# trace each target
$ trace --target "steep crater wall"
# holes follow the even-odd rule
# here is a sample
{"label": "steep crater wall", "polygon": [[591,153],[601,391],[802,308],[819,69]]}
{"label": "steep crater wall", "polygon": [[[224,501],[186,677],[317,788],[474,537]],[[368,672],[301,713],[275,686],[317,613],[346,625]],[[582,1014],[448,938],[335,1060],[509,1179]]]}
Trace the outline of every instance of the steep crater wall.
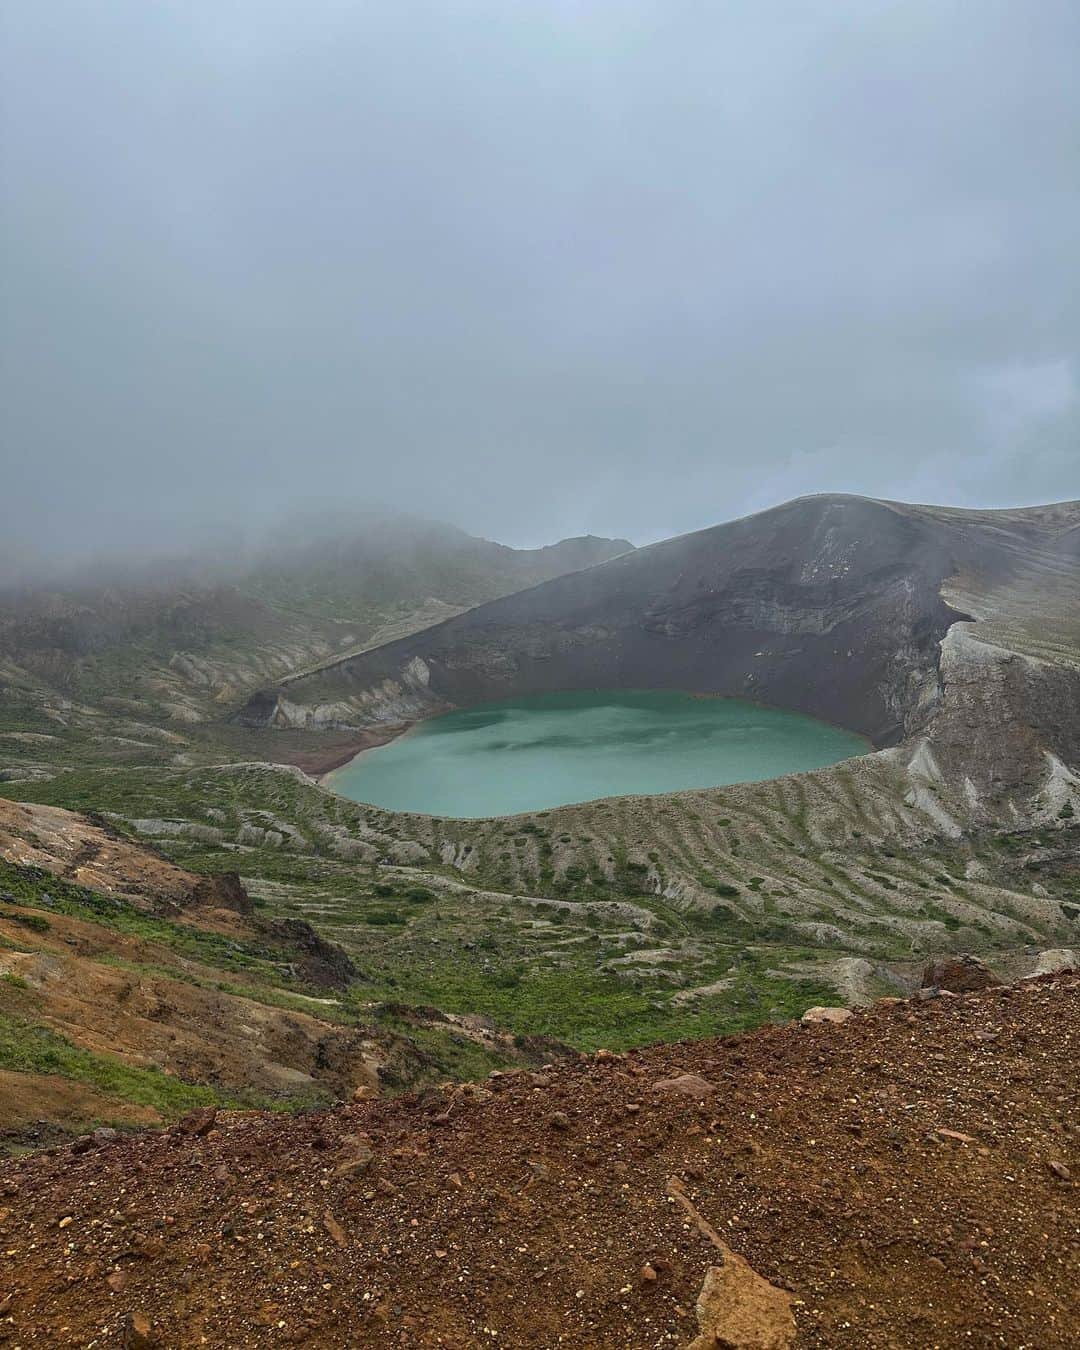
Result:
{"label": "steep crater wall", "polygon": [[666,688],[749,698],[815,715],[866,735],[880,747],[899,742],[939,696],[939,643],[959,614],[940,597],[941,583],[958,565],[949,531],[884,504],[845,498],[803,499],[742,521],[674,539],[479,607],[411,637],[358,656],[280,689],[260,692],[238,716],[250,724],[339,729],[413,720],[433,710],[546,691],[591,688]]}

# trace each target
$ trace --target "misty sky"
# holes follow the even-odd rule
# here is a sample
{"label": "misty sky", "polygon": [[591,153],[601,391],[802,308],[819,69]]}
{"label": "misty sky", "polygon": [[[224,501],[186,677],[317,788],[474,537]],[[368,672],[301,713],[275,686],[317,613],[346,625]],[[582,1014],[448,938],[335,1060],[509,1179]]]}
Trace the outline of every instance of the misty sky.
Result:
{"label": "misty sky", "polygon": [[6,549],[170,547],[197,526],[248,528],[296,506],[390,503],[520,545],[588,531],[649,541],[813,491],[857,491],[914,500],[994,506],[1080,496],[1080,7],[1075,0],[916,0],[436,0],[7,0],[0,34],[2,97],[3,433],[0,522]]}

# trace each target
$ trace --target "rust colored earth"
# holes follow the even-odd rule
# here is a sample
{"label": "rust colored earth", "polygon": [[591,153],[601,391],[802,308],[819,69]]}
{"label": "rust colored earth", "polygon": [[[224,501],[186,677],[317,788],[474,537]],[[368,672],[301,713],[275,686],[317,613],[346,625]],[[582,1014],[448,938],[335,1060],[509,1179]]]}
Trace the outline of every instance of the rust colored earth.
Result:
{"label": "rust colored earth", "polygon": [[[1080,1283],[1076,1186],[1080,976],[1067,973],[964,995],[878,1004],[842,1023],[765,1028],[737,1037],[659,1047],[459,1085],[292,1118],[227,1112],[164,1132],[94,1139],[9,1161],[0,1168],[0,1337],[14,1345],[266,1346],[539,1347],[990,1347],[1047,1350],[1075,1345]],[[708,1095],[650,1090],[692,1074],[712,1088]]]}

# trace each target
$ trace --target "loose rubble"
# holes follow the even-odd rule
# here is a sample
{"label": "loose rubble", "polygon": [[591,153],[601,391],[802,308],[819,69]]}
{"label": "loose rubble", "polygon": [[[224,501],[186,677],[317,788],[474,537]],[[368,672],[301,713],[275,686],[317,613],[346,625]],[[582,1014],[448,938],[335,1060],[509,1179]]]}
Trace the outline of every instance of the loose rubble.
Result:
{"label": "loose rubble", "polygon": [[200,1113],[170,1131],[81,1142],[5,1162],[0,1169],[0,1342],[13,1346],[184,1347],[362,1346],[470,1350],[483,1346],[615,1348],[960,1347],[1059,1350],[1075,1345],[1080,1277],[1077,1218],[1080,975],[1065,973],[948,998],[883,1000],[839,1023],[815,1022],[499,1075],[480,1088],[457,1085],[290,1118],[259,1112]]}

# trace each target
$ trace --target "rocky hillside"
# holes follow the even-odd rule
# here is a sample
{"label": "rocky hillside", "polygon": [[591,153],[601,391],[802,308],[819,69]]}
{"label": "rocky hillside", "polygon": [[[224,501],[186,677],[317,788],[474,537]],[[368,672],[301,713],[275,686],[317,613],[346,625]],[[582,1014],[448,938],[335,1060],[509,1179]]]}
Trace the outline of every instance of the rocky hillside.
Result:
{"label": "rocky hillside", "polygon": [[[296,680],[248,707],[251,725],[154,721],[74,701],[7,736],[41,775],[6,784],[6,794],[47,806],[99,813],[110,830],[147,843],[190,877],[237,871],[260,920],[306,922],[348,955],[356,972],[344,994],[284,984],[265,969],[271,1001],[285,990],[339,1002],[289,1008],[385,1034],[374,1054],[388,1088],[429,1076],[467,1077],[524,1052],[517,1038],[540,1034],[583,1051],[710,1035],[799,1016],[812,1002],[858,1005],[916,986],[927,958],[975,952],[1004,978],[1067,966],[1080,943],[1080,727],[1075,505],[1021,512],[971,513],[814,498],[747,521],[642,550],[476,609],[429,631]],[[849,690],[854,711],[895,745],[826,769],[762,783],[584,803],[507,819],[450,820],[384,811],[336,797],[299,769],[265,762],[290,758],[312,767],[451,699],[450,678],[496,694],[520,679],[640,679],[649,668],[621,664],[633,652],[648,652],[660,680],[665,651],[688,681],[696,669],[776,701],[787,690],[814,705]],[[568,618],[509,625],[506,614],[545,613],[573,601]],[[356,1067],[349,1059],[325,1092],[342,1094]],[[752,648],[740,675],[730,652]],[[287,1066],[319,1078],[303,1056]],[[105,884],[83,870],[84,887]]]}
{"label": "rocky hillside", "polygon": [[160,1124],[199,1104],[308,1106],[404,1086],[499,1065],[536,1063],[565,1051],[552,1041],[511,1040],[481,1018],[453,1019],[434,1009],[395,1009],[353,996],[359,973],[347,954],[295,915],[278,916],[251,898],[235,874],[194,875],[98,821],[55,808],[0,801],[0,1148],[43,1142],[91,1126]]}
{"label": "rocky hillside", "polygon": [[[220,683],[192,683],[219,646],[158,662],[136,644],[138,670],[184,683],[117,694],[94,684],[110,667],[78,659],[78,698],[28,664],[4,668],[5,745],[19,768],[0,805],[0,1148],[35,1153],[0,1166],[0,1338],[32,1344],[518,1346],[995,1346],[1066,1347],[1078,1316],[1074,1196],[1080,920],[1080,505],[988,514],[820,497],[594,565],[360,653],[294,655],[236,722],[223,719],[253,669],[245,636]],[[769,782],[587,803],[497,820],[449,820],[386,811],[338,798],[303,771],[443,706],[537,689],[593,684],[672,685],[755,697],[827,716],[874,736],[876,754]],[[278,617],[299,562],[246,601]],[[300,625],[338,621],[311,598]]]}
{"label": "rocky hillside", "polygon": [[678,1347],[782,1350],[788,1347],[1073,1347],[1080,1312],[1076,1209],[1080,983],[1074,974],[950,997],[929,989],[915,1001],[884,1000],[838,1024],[826,1020],[521,1072],[287,1120],[254,1113],[194,1112],[169,1132],[133,1138],[98,1136],[0,1167],[0,1228],[5,1254],[4,1333],[15,1345],[237,1346],[582,1347]]}

